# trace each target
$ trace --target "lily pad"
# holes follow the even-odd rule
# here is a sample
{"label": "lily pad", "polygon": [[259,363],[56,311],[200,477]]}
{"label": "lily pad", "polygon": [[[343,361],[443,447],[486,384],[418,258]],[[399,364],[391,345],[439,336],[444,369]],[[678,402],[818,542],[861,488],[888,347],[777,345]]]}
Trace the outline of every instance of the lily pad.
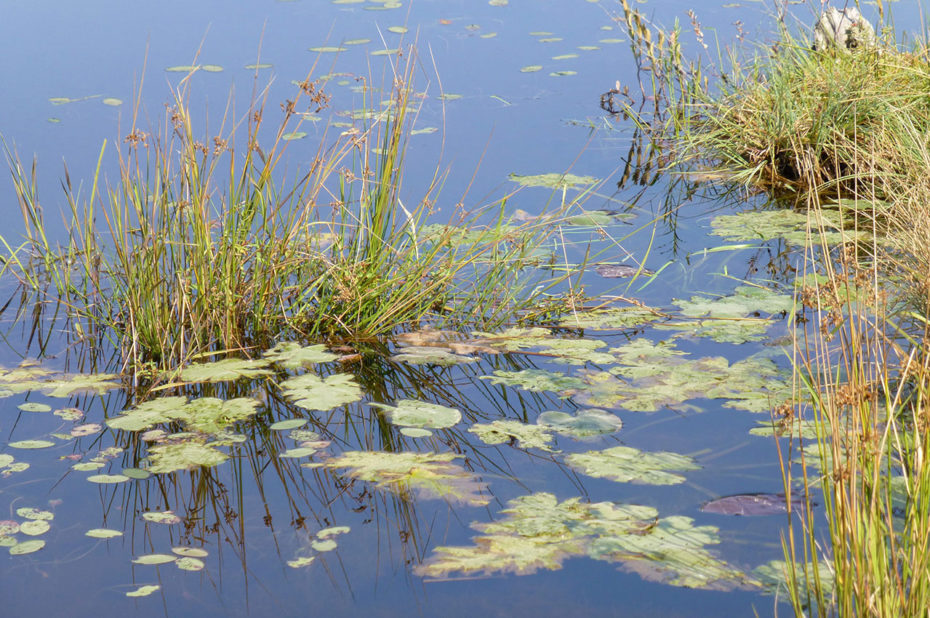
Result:
{"label": "lily pad", "polygon": [[200,571],[205,567],[205,563],[200,559],[192,557],[183,557],[176,560],[175,564],[179,569],[187,571]]}
{"label": "lily pad", "polygon": [[132,560],[133,564],[152,565],[159,565],[177,561],[177,556],[166,554],[153,553],[155,554],[150,554],[139,556]]}
{"label": "lily pad", "polygon": [[391,360],[395,362],[404,362],[414,364],[449,366],[460,364],[476,362],[478,357],[457,354],[443,347],[425,346],[407,346],[402,348],[399,352],[391,357]]}
{"label": "lily pad", "polygon": [[143,597],[151,595],[154,592],[160,589],[162,587],[159,585],[143,585],[132,591],[126,592],[125,596],[134,598],[139,597]]}
{"label": "lily pad", "polygon": [[335,526],[323,529],[322,529],[316,533],[317,538],[324,539],[332,536],[336,536],[350,532],[351,528],[348,526]]}
{"label": "lily pad", "polygon": [[173,443],[159,444],[151,447],[149,453],[150,464],[148,470],[152,473],[168,473],[180,470],[185,470],[199,466],[214,466],[224,462],[230,457],[209,444],[205,444],[202,438],[195,438],[188,441]]}
{"label": "lily pad", "polygon": [[179,523],[181,522],[181,518],[179,517],[171,511],[164,511],[162,512],[148,512],[142,513],[142,516],[145,521],[169,525]]}
{"label": "lily pad", "polygon": [[413,427],[403,427],[399,430],[401,434],[411,438],[424,438],[433,435],[432,431],[425,429]]}
{"label": "lily pad", "polygon": [[510,180],[526,187],[546,187],[555,189],[580,187],[588,187],[596,184],[601,181],[596,178],[588,176],[579,176],[571,174],[565,174],[553,173],[533,175],[520,175],[512,173],[509,177]]}
{"label": "lily pad", "polygon": [[608,330],[623,329],[638,326],[663,319],[660,313],[636,307],[611,307],[611,308],[584,310],[567,315],[561,319],[560,325],[571,328],[579,328],[597,330]]}
{"label": "lily pad", "polygon": [[121,470],[121,474],[129,478],[139,480],[143,480],[153,475],[148,470],[131,467],[128,468],[124,468]]}
{"label": "lily pad", "polygon": [[264,353],[263,357],[268,360],[285,368],[293,369],[336,360],[338,356],[327,351],[324,345],[318,344],[307,346],[302,346],[295,342],[281,342]]}
{"label": "lily pad", "polygon": [[129,477],[119,474],[100,474],[96,475],[91,475],[86,478],[90,482],[101,484],[114,484],[128,481]]}
{"label": "lily pad", "polygon": [[460,456],[450,453],[401,453],[358,451],[350,451],[326,461],[325,466],[332,468],[349,468],[348,474],[355,478],[374,483],[379,487],[403,494],[413,488],[428,495],[473,505],[487,505],[490,498],[480,493],[486,486],[475,479],[474,475],[452,462]]}
{"label": "lily pad", "polygon": [[275,422],[269,426],[270,430],[280,431],[300,428],[307,424],[308,419],[294,418],[292,419],[287,419]]}
{"label": "lily pad", "polygon": [[561,392],[585,387],[585,382],[581,378],[569,376],[561,373],[537,369],[529,369],[517,371],[496,370],[491,376],[481,376],[480,379],[487,380],[496,385],[515,386],[527,391],[538,392]]}
{"label": "lily pad", "polygon": [[97,461],[90,461],[88,462],[83,462],[75,464],[71,466],[73,470],[81,472],[86,472],[98,470],[106,466],[106,463]]}
{"label": "lily pad", "polygon": [[85,424],[79,425],[72,428],[70,434],[75,437],[82,437],[92,435],[98,433],[103,429],[103,425],[96,423],[87,423]]}
{"label": "lily pad", "polygon": [[311,546],[315,551],[322,552],[327,552],[336,549],[337,545],[336,541],[329,539],[325,539],[323,540],[315,540],[311,542]]}
{"label": "lily pad", "polygon": [[20,526],[20,532],[30,536],[37,536],[45,533],[50,529],[50,525],[47,520],[30,520],[23,522]]}
{"label": "lily pad", "polygon": [[485,443],[490,445],[516,442],[519,447],[524,449],[535,448],[551,452],[550,444],[553,438],[547,428],[537,425],[529,425],[518,421],[508,420],[496,420],[490,423],[478,423],[469,428],[468,431],[475,434]]}
{"label": "lily pad", "polygon": [[807,213],[799,212],[789,209],[744,212],[732,215],[721,215],[711,220],[712,234],[736,241],[765,241],[780,238],[793,245],[800,246],[816,246],[822,243],[833,244],[867,238],[868,234],[864,231],[852,230],[843,230],[842,217],[838,211],[828,210]]}
{"label": "lily pad", "polygon": [[51,406],[43,403],[35,402],[26,402],[17,406],[19,410],[30,412],[48,412],[52,410]]}
{"label": "lily pad", "polygon": [[33,553],[43,548],[46,544],[45,540],[34,539],[21,542],[9,547],[9,551],[10,555],[23,555]]}
{"label": "lily pad", "polygon": [[317,448],[307,447],[300,447],[298,448],[288,449],[279,455],[280,457],[285,458],[299,458],[309,456],[317,452]]}
{"label": "lily pad", "polygon": [[172,552],[180,556],[195,558],[202,558],[208,556],[209,552],[201,548],[182,546],[177,547],[173,547]]}
{"label": "lily pad", "polygon": [[615,433],[622,428],[622,420],[615,415],[601,409],[586,409],[577,411],[574,416],[560,411],[547,411],[540,414],[537,418],[537,423],[561,434],[583,439],[600,435]]}
{"label": "lily pad", "polygon": [[764,312],[770,314],[793,311],[794,307],[794,300],[791,295],[777,293],[769,289],[752,286],[738,286],[732,295],[715,298],[709,298],[697,296],[692,297],[690,301],[675,299],[674,302],[681,307],[681,313],[686,316],[692,317],[741,318],[756,312]]}
{"label": "lily pad", "polygon": [[53,414],[60,417],[65,420],[72,421],[76,421],[81,420],[84,416],[84,412],[77,408],[64,408],[53,411]]}
{"label": "lily pad", "polygon": [[589,476],[608,479],[619,482],[630,482],[638,484],[666,485],[683,483],[686,478],[668,471],[693,470],[700,468],[692,458],[672,452],[644,452],[631,447],[618,446],[599,451],[593,451],[568,455],[564,460],[575,469]]}
{"label": "lily pad", "polygon": [[16,515],[27,520],[49,521],[54,519],[54,512],[43,510],[31,507],[21,507],[16,510]]}
{"label": "lily pad", "polygon": [[94,538],[105,539],[113,538],[124,535],[122,531],[102,528],[95,528],[97,529],[92,529],[85,532],[86,536]]}
{"label": "lily pad", "polygon": [[362,396],[361,389],[350,374],[333,374],[323,379],[313,374],[304,374],[288,379],[279,385],[285,397],[299,407],[309,410],[325,411],[360,400]]}
{"label": "lily pad", "polygon": [[193,382],[197,383],[210,382],[232,381],[244,378],[254,378],[271,374],[267,360],[259,360],[227,358],[218,361],[192,364],[184,368],[180,375],[180,379],[186,382]]}
{"label": "lily pad", "polygon": [[461,414],[459,410],[437,404],[407,399],[399,401],[394,406],[378,403],[371,403],[372,406],[384,410],[389,421],[395,425],[411,427],[437,429],[450,427],[461,421]]}
{"label": "lily pad", "polygon": [[300,568],[308,565],[312,563],[315,559],[315,557],[301,557],[296,559],[287,561],[287,565],[292,568]]}

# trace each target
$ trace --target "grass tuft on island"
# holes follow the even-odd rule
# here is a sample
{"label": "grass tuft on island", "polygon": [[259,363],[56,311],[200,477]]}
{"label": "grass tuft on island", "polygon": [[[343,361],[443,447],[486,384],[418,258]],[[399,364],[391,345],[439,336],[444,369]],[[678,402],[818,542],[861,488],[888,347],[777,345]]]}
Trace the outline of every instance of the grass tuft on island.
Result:
{"label": "grass tuft on island", "polygon": [[[528,310],[558,313],[564,299],[546,293],[569,275],[543,275],[538,268],[540,249],[552,233],[552,217],[512,226],[503,220],[504,199],[472,217],[457,210],[451,224],[424,226],[435,207],[443,177],[438,168],[415,204],[402,200],[406,148],[418,107],[412,84],[414,61],[412,51],[400,74],[389,76],[390,96],[381,102],[377,89],[366,85],[364,109],[354,114],[356,123],[332,139],[325,131],[315,151],[300,153],[301,169],[296,173],[282,169],[296,159],[285,155],[305,134],[299,129],[318,117],[331,100],[312,73],[298,85],[296,96],[282,104],[283,119],[277,128],[265,129],[267,90],[258,95],[238,122],[227,117],[217,135],[196,128],[207,124],[191,114],[189,79],[184,79],[167,108],[161,129],[143,131],[134,118],[131,130],[116,150],[120,176],[111,184],[101,171],[109,151],[105,141],[89,194],[82,194],[64,179],[67,233],[58,243],[38,197],[35,162],[29,170],[8,147],[7,154],[26,228],[26,241],[18,245],[5,238],[4,271],[17,277],[25,291],[66,305],[73,333],[90,341],[112,343],[127,368],[174,368],[206,352],[245,350],[266,344],[282,334],[307,338],[363,338],[387,334],[426,323],[488,329]],[[274,137],[269,145],[261,138],[271,131]]]}

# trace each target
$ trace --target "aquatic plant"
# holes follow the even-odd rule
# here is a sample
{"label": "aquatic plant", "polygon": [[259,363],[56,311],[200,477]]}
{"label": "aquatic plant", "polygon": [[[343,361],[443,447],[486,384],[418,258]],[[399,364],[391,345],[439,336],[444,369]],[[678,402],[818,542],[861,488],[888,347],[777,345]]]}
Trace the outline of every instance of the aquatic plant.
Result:
{"label": "aquatic plant", "polygon": [[35,164],[28,170],[8,148],[7,154],[26,228],[24,244],[7,237],[3,271],[15,275],[27,291],[60,300],[67,307],[75,337],[115,343],[121,354],[121,364],[140,370],[150,363],[164,370],[182,366],[201,353],[244,350],[287,333],[309,338],[328,336],[369,337],[417,327],[421,321],[479,328],[497,324],[534,303],[556,281],[524,268],[551,228],[547,222],[505,226],[501,218],[458,217],[453,225],[438,225],[422,233],[442,185],[439,169],[413,205],[402,199],[406,144],[417,109],[412,82],[415,53],[410,52],[399,73],[392,75],[389,98],[379,101],[372,86],[365,90],[366,108],[353,126],[332,139],[325,131],[315,155],[292,180],[282,171],[290,138],[307,119],[327,108],[331,99],[310,71],[293,98],[282,105],[283,117],[270,144],[264,143],[267,92],[256,96],[241,119],[223,118],[224,132],[201,134],[190,104],[190,80],[182,80],[167,109],[163,128],[147,131],[133,115],[131,130],[115,148],[120,177],[112,182],[102,173],[112,148],[104,142],[89,195],[82,195],[65,179],[67,235],[56,243],[45,219],[50,210],[37,197]]}

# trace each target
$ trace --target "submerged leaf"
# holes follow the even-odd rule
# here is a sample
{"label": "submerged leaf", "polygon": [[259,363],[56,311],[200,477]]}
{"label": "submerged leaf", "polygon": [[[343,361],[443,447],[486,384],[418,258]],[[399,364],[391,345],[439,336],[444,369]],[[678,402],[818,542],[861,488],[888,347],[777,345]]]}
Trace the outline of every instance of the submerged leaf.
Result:
{"label": "submerged leaf", "polygon": [[597,478],[605,478],[619,482],[631,482],[639,484],[666,485],[676,484],[684,482],[685,478],[667,470],[694,470],[699,468],[692,458],[672,452],[645,452],[630,447],[618,446],[599,451],[593,451],[568,455],[564,460],[572,467],[589,476]]}
{"label": "submerged leaf", "polygon": [[350,468],[349,475],[362,480],[375,483],[379,486],[400,493],[406,493],[408,487],[439,497],[472,505],[488,505],[489,498],[479,493],[485,486],[470,473],[451,461],[460,456],[450,453],[403,453],[350,451],[326,461],[325,466],[332,468]]}
{"label": "submerged leaf", "polygon": [[618,432],[622,427],[622,420],[615,415],[600,409],[593,408],[577,411],[574,416],[558,411],[547,411],[540,414],[537,418],[537,424],[546,426],[561,434],[579,438],[585,438]]}

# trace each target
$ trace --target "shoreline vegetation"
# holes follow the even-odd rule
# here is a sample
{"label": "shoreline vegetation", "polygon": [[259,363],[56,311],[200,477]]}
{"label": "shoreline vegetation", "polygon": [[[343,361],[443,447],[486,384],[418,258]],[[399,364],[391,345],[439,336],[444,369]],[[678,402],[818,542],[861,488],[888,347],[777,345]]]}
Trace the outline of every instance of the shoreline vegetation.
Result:
{"label": "shoreline vegetation", "polygon": [[218,134],[200,133],[206,121],[191,114],[189,78],[180,82],[159,129],[142,129],[134,113],[131,131],[115,147],[119,178],[112,182],[100,171],[115,148],[104,142],[89,195],[80,193],[66,177],[63,183],[67,205],[65,242],[56,242],[37,192],[35,161],[28,169],[8,146],[6,151],[26,229],[26,243],[5,247],[4,271],[18,278],[23,294],[36,304],[49,300],[65,306],[72,338],[111,345],[123,370],[150,377],[208,354],[244,354],[265,348],[284,335],[308,340],[359,341],[431,325],[436,327],[486,329],[525,317],[528,321],[570,310],[576,298],[569,285],[558,287],[572,275],[569,269],[542,271],[544,247],[559,220],[585,197],[565,201],[544,216],[520,223],[503,219],[507,198],[469,214],[457,206],[448,225],[425,224],[439,203],[443,175],[439,166],[415,204],[402,199],[406,148],[422,96],[414,90],[415,55],[412,49],[400,57],[399,73],[387,76],[389,98],[380,101],[379,89],[365,82],[363,108],[355,111],[351,128],[328,128],[299,173],[287,172],[289,143],[331,103],[313,67],[292,99],[282,103],[279,126],[265,127],[275,115],[267,104],[268,90],[255,94],[246,113],[233,119],[228,109]]}
{"label": "shoreline vegetation", "polygon": [[[806,309],[797,327],[793,355],[796,403],[774,410],[773,422],[797,428],[791,444],[780,451],[786,493],[807,506],[803,517],[792,517],[784,539],[786,592],[797,615],[918,616],[930,605],[930,416],[928,313],[930,309],[930,113],[930,49],[926,41],[900,43],[879,1],[879,37],[873,47],[813,51],[808,24],[790,22],[785,9],[773,18],[774,40],[753,45],[741,39],[735,48],[711,50],[695,14],[691,13],[696,50],[716,59],[707,64],[689,59],[681,48],[682,29],[661,30],[626,0],[620,0],[623,12],[616,20],[627,29],[639,68],[641,99],[619,84],[602,98],[602,106],[633,120],[671,170],[767,194],[786,209],[806,213],[813,229],[843,232],[844,240],[833,247],[814,242],[798,258],[797,302]],[[814,420],[815,440],[803,437],[802,426]],[[811,509],[811,499],[825,505],[825,520]]]}

